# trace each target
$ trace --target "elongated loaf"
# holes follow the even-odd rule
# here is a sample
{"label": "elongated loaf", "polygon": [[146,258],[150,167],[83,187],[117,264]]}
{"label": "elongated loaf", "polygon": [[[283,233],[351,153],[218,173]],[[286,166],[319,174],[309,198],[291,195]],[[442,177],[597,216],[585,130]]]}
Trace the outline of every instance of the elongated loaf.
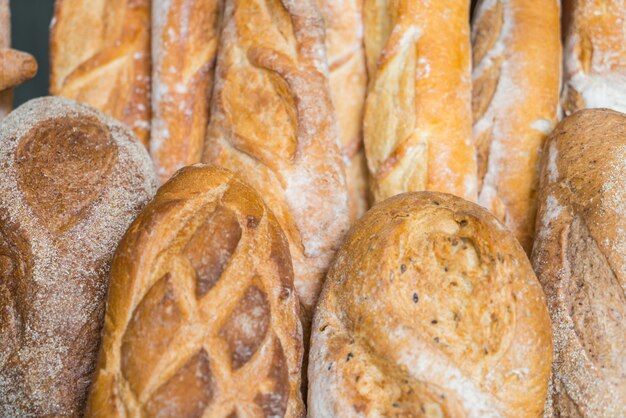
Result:
{"label": "elongated loaf", "polygon": [[474,18],[472,34],[473,48],[473,98],[474,136],[477,152],[479,203],[496,215],[514,234],[529,254],[533,241],[536,207],[536,193],[538,181],[538,156],[546,137],[556,125],[559,104],[561,59],[560,23],[559,4],[554,0],[484,0],[478,3]]}
{"label": "elongated loaf", "polygon": [[150,0],[56,0],[53,22],[50,33],[50,51],[51,61],[50,92],[55,95],[67,97],[92,106],[120,120],[129,126],[142,142],[147,145],[150,132]]}
{"label": "elongated loaf", "polygon": [[301,367],[303,347],[301,326],[298,317],[298,299],[293,287],[293,274],[287,242],[274,216],[254,190],[225,170],[198,165],[182,169],[159,190],[155,198],[130,227],[119,247],[113,262],[102,346],[96,376],[88,402],[87,417],[303,417],[304,411],[300,391]]}
{"label": "elongated loaf", "polygon": [[9,0],[0,0],[0,121],[12,110],[12,87],[32,78],[37,73],[37,63],[34,58],[29,54],[11,49],[11,34],[10,15]]}
{"label": "elongated loaf", "polygon": [[226,0],[222,25],[210,122],[204,157],[205,162],[234,170],[258,191],[275,214],[289,241],[294,267],[296,289],[304,306],[305,324],[317,297],[329,262],[350,224],[348,192],[345,177],[345,169],[338,142],[335,118],[329,92],[324,44],[324,23],[311,0]]}
{"label": "elongated loaf", "polygon": [[357,219],[368,209],[368,194],[367,169],[363,147],[362,126],[364,105],[367,88],[367,71],[363,41],[362,0],[337,1],[333,0],[316,0],[319,9],[326,26],[326,43],[329,69],[330,73],[329,78],[332,98],[338,122],[340,144],[346,164],[347,183],[350,195],[351,214]]}
{"label": "elongated loaf", "polygon": [[364,0],[365,48],[370,79],[364,119],[364,142],[374,198],[377,202],[401,192],[428,190],[452,193],[470,200],[476,200],[476,158],[472,138],[469,0],[406,0],[396,1]]}
{"label": "elongated loaf", "polygon": [[550,322],[543,293],[521,246],[496,218],[479,206],[448,194],[423,192],[402,194],[376,205],[352,228],[330,269],[314,317],[309,364],[309,417],[421,416],[428,417],[541,417],[549,379],[552,354]]}
{"label": "elongated loaf", "polygon": [[541,163],[536,236],[532,257],[533,266],[546,293],[554,330],[555,356],[549,401],[552,405],[546,417],[626,417],[626,329],[623,322],[626,314],[626,184],[626,116],[615,111],[594,109],[577,112],[560,123],[548,140]]}
{"label": "elongated loaf", "polygon": [[161,183],[166,182],[174,172],[181,168],[201,161],[203,148],[209,117],[209,104],[217,46],[219,5],[221,0],[152,0],[152,117],[150,143],[150,151]]}
{"label": "elongated loaf", "polygon": [[566,28],[564,59],[564,87],[562,97],[562,105],[567,115],[584,108],[610,108],[626,114],[626,3],[622,0],[564,0],[564,21],[568,22]]}
{"label": "elongated loaf", "polygon": [[0,417],[81,417],[95,363],[104,312],[110,264],[116,246],[133,219],[155,192],[157,180],[147,152],[126,127],[97,111],[66,99],[44,98],[31,101],[12,112],[0,125]]}

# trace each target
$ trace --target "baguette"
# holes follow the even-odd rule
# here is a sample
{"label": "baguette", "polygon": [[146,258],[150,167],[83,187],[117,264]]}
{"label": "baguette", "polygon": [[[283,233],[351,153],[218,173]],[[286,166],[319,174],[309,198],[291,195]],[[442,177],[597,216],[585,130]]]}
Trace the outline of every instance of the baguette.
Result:
{"label": "baguette", "polygon": [[70,98],[94,107],[127,124],[144,145],[148,144],[150,126],[150,0],[56,0],[53,20],[50,33],[50,51],[51,61],[50,90],[51,94]]}
{"label": "baguette", "polygon": [[255,191],[227,171],[197,165],[182,169],[160,189],[155,198],[134,222],[119,246],[113,263],[102,347],[96,377],[90,394],[86,417],[218,417],[235,416],[258,417],[304,417],[304,411],[300,392],[301,366],[303,347],[297,300],[293,287],[293,274],[287,242],[275,218]]}
{"label": "baguette", "polygon": [[626,21],[626,5],[623,0],[565,0],[564,5],[566,28],[564,70],[565,77],[562,98],[562,106],[567,116],[583,108],[607,108],[626,113],[626,35],[625,31]]}
{"label": "baguette", "polygon": [[364,141],[374,200],[380,201],[401,192],[428,190],[452,193],[470,200],[476,201],[476,158],[472,138],[470,37],[469,28],[469,0],[440,0],[436,1],[408,0],[395,1],[365,0],[364,5],[365,48],[370,79],[364,118]]}
{"label": "baguette", "polygon": [[626,216],[626,190],[624,186],[626,175],[626,115],[609,110],[591,109],[580,111],[562,121],[548,139],[542,158],[538,199],[537,232],[531,261],[546,294],[554,331],[555,354],[547,417],[626,417],[626,331],[623,320],[626,316]]}
{"label": "baguette", "polygon": [[162,184],[176,171],[184,166],[200,162],[209,118],[209,105],[215,59],[217,48],[219,0],[153,0],[152,43],[153,74],[152,81],[152,117],[150,143],[150,152]]}
{"label": "baguette", "polygon": [[367,168],[363,149],[362,126],[364,105],[367,88],[367,72],[363,42],[363,33],[362,12],[363,0],[336,1],[332,0],[317,0],[318,7],[326,25],[326,43],[328,59],[330,90],[338,122],[339,138],[346,167],[347,183],[350,196],[351,213],[353,218],[359,218],[368,208],[368,199]]}
{"label": "baguette", "polygon": [[314,317],[309,364],[309,417],[419,416],[436,417],[541,417],[550,373],[552,348],[550,323],[543,293],[521,246],[496,218],[479,206],[448,194],[423,192],[402,194],[376,205],[352,228],[329,271]]}
{"label": "baguette", "polygon": [[115,248],[127,227],[151,197],[156,188],[156,177],[147,153],[125,126],[95,110],[63,98],[44,98],[31,101],[17,109],[0,123],[0,417],[81,416],[96,360],[108,284],[108,273]]}
{"label": "baguette", "polygon": [[275,214],[289,241],[294,266],[295,286],[303,306],[303,322],[308,322],[329,262],[350,224],[348,192],[345,177],[345,169],[339,146],[335,118],[329,92],[324,44],[324,24],[311,0],[226,0],[220,39],[215,85],[212,100],[211,119],[203,158],[205,162],[233,170],[258,191]]}
{"label": "baguette", "polygon": [[558,2],[551,0],[485,0],[478,3],[472,29],[473,53],[473,108],[474,126],[473,131],[477,152],[478,176],[478,203],[490,210],[511,230],[529,254],[532,246],[535,223],[538,155],[547,136],[556,125],[559,103],[561,62],[560,19]]}

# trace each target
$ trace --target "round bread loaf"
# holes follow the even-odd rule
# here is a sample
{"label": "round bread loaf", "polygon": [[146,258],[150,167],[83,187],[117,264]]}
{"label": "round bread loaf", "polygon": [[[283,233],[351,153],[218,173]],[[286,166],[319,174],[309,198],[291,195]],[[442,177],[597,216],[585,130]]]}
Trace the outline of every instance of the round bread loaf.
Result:
{"label": "round bread loaf", "polygon": [[66,99],[44,98],[31,101],[17,109],[0,123],[0,417],[56,416],[77,417],[81,415],[97,354],[108,283],[108,273],[115,248],[130,223],[156,191],[156,176],[146,151],[126,127],[97,111]]}
{"label": "round bread loaf", "polygon": [[353,227],[329,272],[314,319],[309,364],[309,413],[311,417],[417,416],[436,417],[537,417],[542,415],[550,373],[552,350],[550,322],[543,293],[521,246],[496,218],[480,207],[452,195],[424,192],[398,195],[375,206]]}
{"label": "round bread loaf", "polygon": [[227,171],[206,166],[197,165],[182,169],[159,190],[155,198],[135,221],[120,244],[113,263],[103,339],[96,376],[87,405],[86,417],[299,417],[305,415],[300,390],[303,346],[301,325],[298,316],[298,300],[293,287],[293,273],[288,243],[275,217],[255,191]]}
{"label": "round bread loaf", "polygon": [[606,109],[580,111],[562,121],[551,135],[546,145],[541,165],[536,237],[532,256],[533,266],[546,294],[554,329],[554,344],[555,352],[550,394],[548,400],[548,417],[626,417],[626,291],[626,115]]}

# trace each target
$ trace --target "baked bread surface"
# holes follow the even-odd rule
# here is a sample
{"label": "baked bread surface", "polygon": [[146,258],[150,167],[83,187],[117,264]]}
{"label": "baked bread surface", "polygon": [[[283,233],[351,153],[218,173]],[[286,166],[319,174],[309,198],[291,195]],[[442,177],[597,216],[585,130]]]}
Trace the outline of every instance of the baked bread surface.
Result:
{"label": "baked bread surface", "polygon": [[591,109],[577,112],[560,123],[547,141],[541,163],[541,180],[538,199],[537,232],[532,255],[533,266],[546,294],[553,324],[555,352],[548,417],[626,417],[626,331],[623,320],[626,315],[626,195],[623,182],[626,177],[626,115],[606,109]]}
{"label": "baked bread surface", "polygon": [[496,218],[477,205],[448,194],[423,192],[401,194],[376,205],[352,228],[330,269],[314,317],[309,364],[309,417],[417,416],[422,417],[538,417],[542,414],[549,379],[552,351],[550,322],[542,290],[520,245]]}
{"label": "baked bread surface", "polygon": [[95,110],[66,99],[44,98],[30,101],[12,112],[0,125],[0,417],[81,416],[96,360],[108,284],[108,273],[115,248],[130,223],[156,191],[156,176],[146,151],[125,126]]}
{"label": "baked bread surface", "polygon": [[113,263],[103,338],[96,375],[90,394],[86,417],[303,417],[304,413],[300,390],[303,344],[288,244],[274,216],[255,191],[227,171],[196,164],[183,169],[159,189],[155,198],[132,224],[119,246]]}

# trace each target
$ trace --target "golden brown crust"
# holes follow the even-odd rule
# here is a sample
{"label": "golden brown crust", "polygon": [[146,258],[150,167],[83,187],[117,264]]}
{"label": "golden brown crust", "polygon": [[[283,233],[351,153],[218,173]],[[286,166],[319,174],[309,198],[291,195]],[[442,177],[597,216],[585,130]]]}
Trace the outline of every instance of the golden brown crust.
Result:
{"label": "golden brown crust", "polygon": [[376,205],[352,228],[329,271],[314,318],[309,365],[309,416],[314,417],[410,416],[429,417],[539,417],[542,413],[550,372],[552,347],[550,322],[543,293],[521,246],[496,218],[477,205],[448,194],[423,192],[398,195]]}
{"label": "golden brown crust", "polygon": [[328,87],[326,58],[324,52],[324,29],[323,22],[312,2],[295,0],[227,0],[225,3],[208,135],[203,161],[234,170],[258,191],[275,214],[289,241],[294,267],[296,289],[305,308],[304,315],[309,315],[317,297],[328,264],[350,224],[348,194],[345,178],[345,169],[338,143],[336,125]]}
{"label": "golden brown crust", "polygon": [[128,125],[144,145],[148,144],[150,129],[150,0],[94,0],[87,2],[80,0],[57,0],[50,35],[50,49],[51,63],[50,86],[51,94],[67,97],[92,106],[120,120]]}
{"label": "golden brown crust", "polygon": [[315,0],[326,26],[326,46],[328,59],[330,88],[339,128],[339,138],[346,165],[347,183],[349,191],[352,218],[358,219],[369,207],[368,200],[367,168],[364,155],[362,131],[363,110],[367,88],[367,72],[363,42],[363,31],[362,14],[363,0],[338,1],[334,0]]}
{"label": "golden brown crust", "polygon": [[114,250],[127,227],[156,190],[156,176],[147,152],[126,127],[101,113],[66,99],[46,98],[31,101],[11,113],[0,125],[0,417],[81,416],[96,358],[103,316],[109,269]]}
{"label": "golden brown crust", "polygon": [[299,389],[303,346],[288,245],[277,221],[256,192],[227,171],[200,165],[183,168],[171,180],[161,187],[153,200],[131,226],[119,246],[113,263],[103,339],[96,376],[88,402],[87,417],[128,417],[185,416],[202,417],[251,416],[302,417],[304,411]]}
{"label": "golden brown crust", "polygon": [[579,111],[560,123],[547,141],[541,164],[536,236],[532,257],[533,265],[546,294],[554,328],[555,355],[550,399],[554,417],[609,417],[626,416],[626,330],[622,319],[626,316],[626,196],[622,187],[626,172],[626,115],[604,109]]}
{"label": "golden brown crust", "polygon": [[185,166],[200,162],[209,118],[209,106],[217,47],[219,9],[221,0],[153,0],[152,21],[152,113],[150,144],[150,152],[162,184],[176,171]]}
{"label": "golden brown crust", "polygon": [[471,132],[471,94],[469,14],[469,0],[442,0],[426,2],[422,0],[364,0],[365,46],[370,79],[364,119],[364,142],[374,197],[377,202],[401,192],[428,190],[452,193],[470,200],[476,200],[476,159]]}
{"label": "golden brown crust", "polygon": [[561,53],[558,1],[553,0],[485,0],[478,3],[475,14],[472,33],[473,49],[473,97],[474,135],[478,158],[478,202],[497,216],[513,232],[527,252],[531,250],[535,224],[538,155],[545,139],[557,122],[560,83]]}
{"label": "golden brown crust", "polygon": [[626,37],[624,30],[626,19],[626,8],[623,0],[564,0],[565,41],[564,62],[564,86],[561,102],[564,110],[567,115],[584,108],[607,108],[626,113]]}

